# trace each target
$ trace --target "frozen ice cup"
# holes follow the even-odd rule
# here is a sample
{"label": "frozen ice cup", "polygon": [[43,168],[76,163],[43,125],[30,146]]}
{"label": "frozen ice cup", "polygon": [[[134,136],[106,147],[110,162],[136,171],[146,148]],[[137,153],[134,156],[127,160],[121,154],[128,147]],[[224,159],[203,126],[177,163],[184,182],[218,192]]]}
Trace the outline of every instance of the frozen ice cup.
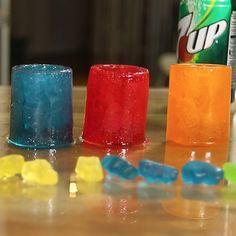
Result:
{"label": "frozen ice cup", "polygon": [[86,110],[85,111],[84,126],[82,136],[82,141],[87,143],[105,146],[126,146],[140,144],[144,143],[145,139],[145,134],[147,111],[149,88],[149,73],[147,69],[135,66],[127,65],[122,65],[108,64],[106,65],[95,65],[90,68],[87,90]]}
{"label": "frozen ice cup", "polygon": [[10,134],[8,140],[9,143],[24,148],[53,148],[69,146],[73,143],[73,134],[72,130],[73,126],[72,109],[72,69],[59,65],[37,64],[27,65],[13,66],[11,79],[12,79],[11,107],[10,128]]}
{"label": "frozen ice cup", "polygon": [[168,104],[166,140],[185,145],[206,145],[223,143],[227,143],[229,138],[230,122],[230,101],[232,70],[230,66],[210,64],[175,64],[170,66],[170,78]]}

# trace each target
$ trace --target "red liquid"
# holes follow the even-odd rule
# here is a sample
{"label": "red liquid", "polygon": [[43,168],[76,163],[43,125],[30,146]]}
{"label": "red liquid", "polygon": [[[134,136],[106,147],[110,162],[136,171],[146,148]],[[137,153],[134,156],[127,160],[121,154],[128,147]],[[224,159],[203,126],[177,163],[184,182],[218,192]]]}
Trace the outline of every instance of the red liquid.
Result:
{"label": "red liquid", "polygon": [[147,112],[149,81],[149,73],[147,69],[134,66],[122,65],[96,65],[91,67],[89,77],[87,88],[87,96],[84,127],[82,137],[84,141],[89,143],[108,146],[106,145],[129,145],[140,144],[145,141],[145,133]]}

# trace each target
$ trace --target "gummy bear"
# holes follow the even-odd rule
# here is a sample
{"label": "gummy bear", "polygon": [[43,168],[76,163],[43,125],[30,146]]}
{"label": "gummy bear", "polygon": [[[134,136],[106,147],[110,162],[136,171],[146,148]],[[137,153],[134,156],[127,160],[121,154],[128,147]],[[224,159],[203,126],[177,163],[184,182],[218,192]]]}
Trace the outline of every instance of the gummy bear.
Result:
{"label": "gummy bear", "polygon": [[219,183],[223,178],[224,174],[222,169],[205,162],[201,161],[191,161],[182,167],[182,178],[185,184],[200,184],[215,185]]}
{"label": "gummy bear", "polygon": [[139,163],[139,174],[144,177],[147,181],[151,183],[158,182],[166,184],[170,184],[175,182],[178,176],[178,170],[174,167],[163,164],[148,160],[141,160]]}
{"label": "gummy bear", "polygon": [[225,163],[223,166],[224,175],[225,179],[231,183],[236,184],[236,163]]}
{"label": "gummy bear", "polygon": [[17,174],[19,174],[22,172],[22,168],[24,163],[24,158],[23,156],[14,154],[15,155],[8,155],[0,158],[0,179],[13,177],[14,176]]}
{"label": "gummy bear", "polygon": [[54,170],[49,162],[43,159],[38,159],[36,160],[25,162],[24,166],[23,164],[22,176],[25,182],[30,184],[49,185],[53,185],[57,184],[58,180],[58,175],[56,171]]}
{"label": "gummy bear", "polygon": [[89,182],[98,182],[103,180],[104,176],[102,168],[99,157],[93,156],[90,157],[80,156],[77,161],[75,170],[77,179],[84,180],[82,181]]}
{"label": "gummy bear", "polygon": [[116,156],[105,156],[103,160],[102,161],[102,165],[105,170],[112,176],[114,176],[119,177],[123,179],[131,180],[137,177],[138,175],[138,170],[127,161]]}

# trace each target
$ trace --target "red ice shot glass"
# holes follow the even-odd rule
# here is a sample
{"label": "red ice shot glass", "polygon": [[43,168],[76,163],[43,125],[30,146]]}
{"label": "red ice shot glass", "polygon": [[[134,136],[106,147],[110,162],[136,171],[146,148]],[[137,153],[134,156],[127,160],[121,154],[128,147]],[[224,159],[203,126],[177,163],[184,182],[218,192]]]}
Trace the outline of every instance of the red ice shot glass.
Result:
{"label": "red ice shot glass", "polygon": [[90,70],[87,88],[87,95],[84,125],[82,136],[82,141],[91,144],[106,146],[127,146],[141,144],[145,142],[145,134],[147,111],[149,88],[149,71],[144,68],[130,65],[102,64],[91,66]]}

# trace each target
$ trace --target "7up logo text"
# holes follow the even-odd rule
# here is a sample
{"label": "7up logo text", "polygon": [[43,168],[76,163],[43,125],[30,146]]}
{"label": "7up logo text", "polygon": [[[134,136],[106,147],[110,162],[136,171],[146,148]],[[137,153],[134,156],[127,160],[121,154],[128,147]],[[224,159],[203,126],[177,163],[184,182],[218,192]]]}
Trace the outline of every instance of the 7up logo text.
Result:
{"label": "7up logo text", "polygon": [[179,60],[183,62],[185,62],[189,61],[193,58],[194,54],[210,48],[219,37],[223,34],[227,27],[227,23],[225,20],[221,20],[212,24],[208,25],[196,30],[194,28],[194,24],[192,19],[193,17],[193,13],[191,13],[183,17],[179,22],[178,28],[179,32],[178,45],[178,50]]}

